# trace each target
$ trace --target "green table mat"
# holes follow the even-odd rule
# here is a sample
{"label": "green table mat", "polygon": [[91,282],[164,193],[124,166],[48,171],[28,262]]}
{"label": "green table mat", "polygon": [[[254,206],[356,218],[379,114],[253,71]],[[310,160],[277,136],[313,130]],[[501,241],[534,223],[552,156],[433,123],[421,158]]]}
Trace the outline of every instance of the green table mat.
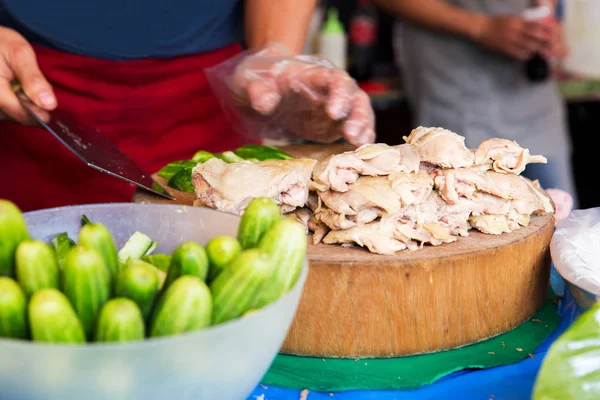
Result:
{"label": "green table mat", "polygon": [[292,389],[326,392],[334,392],[354,390],[398,390],[415,389],[432,383],[452,373],[466,369],[482,369],[515,363],[527,357],[546,339],[557,329],[560,318],[557,312],[556,301],[552,293],[537,314],[526,322],[509,332],[481,342],[460,348],[436,353],[405,357],[382,359],[328,359],[285,355],[279,354],[262,380],[262,384]]}

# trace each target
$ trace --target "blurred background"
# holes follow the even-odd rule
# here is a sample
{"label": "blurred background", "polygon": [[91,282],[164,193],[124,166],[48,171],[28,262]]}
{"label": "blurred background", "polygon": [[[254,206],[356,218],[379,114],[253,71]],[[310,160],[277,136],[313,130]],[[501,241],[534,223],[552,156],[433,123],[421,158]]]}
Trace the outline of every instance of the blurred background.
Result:
{"label": "blurred background", "polygon": [[[403,84],[399,64],[399,56],[394,43],[398,35],[395,31],[395,25],[402,22],[402,18],[390,14],[370,0],[322,0],[315,12],[305,47],[305,54],[321,54],[348,71],[371,97],[376,116],[377,141],[392,145],[404,143],[402,136],[408,134],[412,128],[416,127],[414,115]],[[600,191],[596,186],[597,181],[595,159],[599,156],[597,143],[600,132],[600,29],[596,29],[600,21],[600,1],[564,0],[559,2],[555,15],[562,20],[570,53],[568,58],[563,63],[556,84],[566,111],[566,123],[572,146],[571,164],[580,208],[600,207]],[[549,77],[540,79],[554,79]]]}

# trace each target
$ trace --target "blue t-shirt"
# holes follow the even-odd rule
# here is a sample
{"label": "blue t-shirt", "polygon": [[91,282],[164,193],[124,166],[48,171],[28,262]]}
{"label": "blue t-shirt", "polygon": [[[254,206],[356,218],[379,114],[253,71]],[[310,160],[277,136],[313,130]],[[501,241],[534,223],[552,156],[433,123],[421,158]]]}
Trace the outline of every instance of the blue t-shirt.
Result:
{"label": "blue t-shirt", "polygon": [[151,57],[168,57],[207,52],[237,42],[241,42],[243,38],[242,13],[243,0],[101,0],[0,0],[0,25],[17,30],[33,43],[78,54],[110,59],[135,59]]}

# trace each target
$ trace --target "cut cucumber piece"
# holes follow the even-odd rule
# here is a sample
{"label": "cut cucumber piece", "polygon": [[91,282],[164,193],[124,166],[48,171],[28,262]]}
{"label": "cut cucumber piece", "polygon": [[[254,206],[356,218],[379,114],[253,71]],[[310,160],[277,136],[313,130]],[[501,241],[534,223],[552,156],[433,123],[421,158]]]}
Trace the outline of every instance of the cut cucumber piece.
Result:
{"label": "cut cucumber piece", "polygon": [[144,255],[144,256],[148,256],[149,255],[156,250],[157,246],[158,246],[158,242],[157,241],[153,241],[151,245]]}
{"label": "cut cucumber piece", "polygon": [[138,231],[136,231],[126,242],[123,246],[118,253],[118,259],[121,266],[125,265],[129,258],[137,259],[141,259],[152,247],[154,242],[146,235]]}
{"label": "cut cucumber piece", "polygon": [[238,156],[238,155],[231,151],[226,151],[220,154],[220,158],[224,161],[228,163],[235,163],[239,162],[244,161],[244,159]]}

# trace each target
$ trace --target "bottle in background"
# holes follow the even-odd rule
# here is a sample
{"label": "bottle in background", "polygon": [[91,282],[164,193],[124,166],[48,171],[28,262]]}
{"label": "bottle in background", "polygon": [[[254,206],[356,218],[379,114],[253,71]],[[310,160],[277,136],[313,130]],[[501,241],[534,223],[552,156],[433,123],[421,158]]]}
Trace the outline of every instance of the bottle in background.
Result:
{"label": "bottle in background", "polygon": [[338,17],[338,11],[334,8],[329,8],[327,19],[319,36],[319,54],[323,57],[330,61],[339,68],[346,70],[346,62],[347,40],[344,28]]}
{"label": "bottle in background", "polygon": [[[539,54],[535,54],[532,58],[525,63],[525,74],[529,81],[534,82],[542,82],[547,80],[551,74],[551,70],[549,61]],[[539,20],[546,21],[551,24],[553,21],[552,7],[545,1],[539,1],[542,5],[538,7],[526,9],[523,14],[523,18],[531,20]]]}
{"label": "bottle in background", "polygon": [[350,20],[349,25],[349,51],[350,63],[349,74],[359,82],[367,81],[371,78],[377,39],[377,11],[373,4],[368,0],[358,0],[357,7]]}

